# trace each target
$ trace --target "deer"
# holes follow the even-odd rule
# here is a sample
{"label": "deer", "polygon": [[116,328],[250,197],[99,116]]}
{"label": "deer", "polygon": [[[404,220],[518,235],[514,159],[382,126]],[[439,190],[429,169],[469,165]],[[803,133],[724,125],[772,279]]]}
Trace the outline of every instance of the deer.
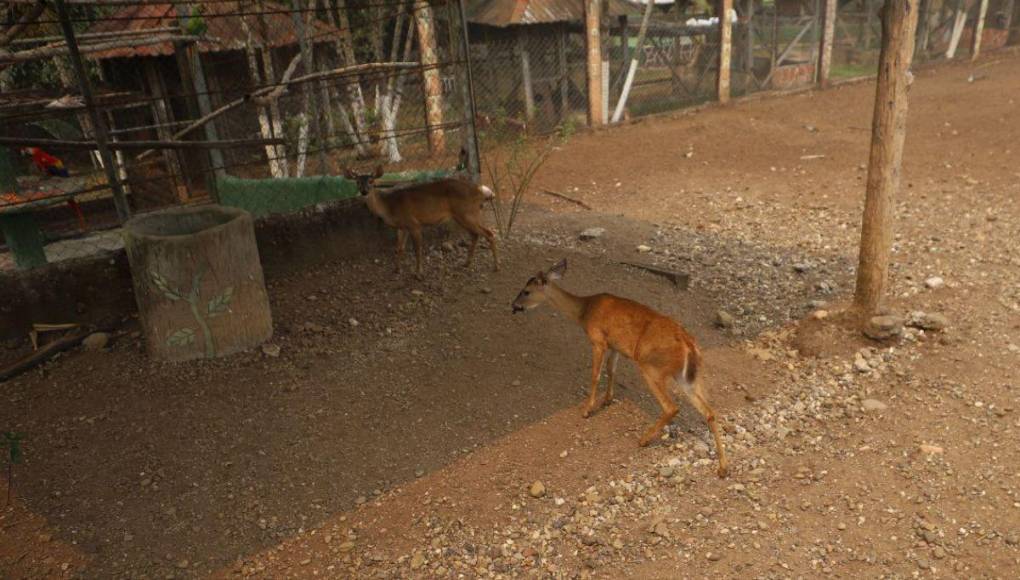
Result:
{"label": "deer", "polygon": [[[680,323],[638,302],[605,293],[583,296],[574,295],[558,285],[568,266],[564,259],[546,271],[540,271],[529,279],[512,304],[512,314],[530,310],[546,302],[582,327],[592,346],[592,366],[590,392],[582,408],[582,416],[587,419],[598,409],[611,403],[613,399],[616,365],[621,354],[635,362],[643,378],[662,410],[658,420],[640,437],[639,446],[644,447],[650,444],[679,411],[670,393],[679,385],[684,396],[706,421],[714,438],[719,461],[718,476],[727,477],[728,466],[715,412],[709,404],[702,380],[703,359],[696,341]],[[604,398],[597,403],[598,388],[607,352],[607,386]]]}
{"label": "deer", "polygon": [[376,186],[376,182],[383,174],[383,166],[378,166],[372,174],[359,174],[347,168],[344,172],[345,178],[355,181],[371,212],[397,231],[396,254],[396,272],[400,273],[400,263],[408,233],[412,238],[416,254],[416,276],[421,279],[423,254],[422,233],[423,226],[437,225],[451,219],[467,231],[471,239],[465,267],[471,266],[479,237],[484,236],[488,242],[493,256],[494,272],[499,270],[498,252],[494,232],[482,224],[482,203],[493,199],[495,195],[490,188],[457,178],[447,178],[429,182],[409,185],[384,193]]}

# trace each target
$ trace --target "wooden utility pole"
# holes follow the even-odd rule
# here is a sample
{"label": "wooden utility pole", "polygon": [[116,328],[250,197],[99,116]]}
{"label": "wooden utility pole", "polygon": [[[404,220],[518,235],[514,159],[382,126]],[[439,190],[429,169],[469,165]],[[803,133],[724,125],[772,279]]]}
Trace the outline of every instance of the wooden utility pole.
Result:
{"label": "wooden utility pole", "polygon": [[96,146],[103,164],[109,186],[112,192],[116,211],[120,220],[125,222],[130,216],[131,212],[115,167],[112,156],[108,147],[108,129],[105,120],[95,106],[91,82],[87,75],[81,55],[79,51],[71,20],[64,0],[54,0],[63,35],[68,48],[70,61],[82,94],[82,99],[91,120],[95,136]]}
{"label": "wooden utility pole", "polygon": [[588,104],[588,118],[590,127],[602,124],[604,114],[602,92],[602,56],[600,30],[601,0],[584,0],[587,66]]}
{"label": "wooden utility pole", "polygon": [[914,49],[919,0],[887,0],[881,14],[882,38],[872,129],[871,145],[854,306],[857,311],[866,317],[876,314],[883,299],[887,282],[892,238],[893,197],[899,187],[908,103],[908,91],[912,76],[909,71]]}
{"label": "wooden utility pole", "polygon": [[825,0],[825,8],[818,66],[818,76],[820,87],[825,88],[829,85],[834,38],[834,32],[838,1],[836,0]]}
{"label": "wooden utility pole", "polygon": [[980,5],[978,18],[974,30],[971,59],[975,60],[979,57],[982,41],[983,33],[988,6],[988,0],[981,0]]}
{"label": "wooden utility pole", "polygon": [[717,92],[719,102],[724,104],[730,101],[732,34],[732,24],[730,15],[733,5],[733,0],[719,0],[720,12],[719,18],[720,36],[719,68],[717,78]]}
{"label": "wooden utility pole", "polygon": [[413,6],[414,18],[417,30],[425,96],[426,121],[428,126],[428,139],[431,155],[439,155],[445,151],[445,135],[443,127],[443,105],[442,84],[438,67],[438,60],[434,30],[434,19],[432,9],[427,0],[417,0]]}

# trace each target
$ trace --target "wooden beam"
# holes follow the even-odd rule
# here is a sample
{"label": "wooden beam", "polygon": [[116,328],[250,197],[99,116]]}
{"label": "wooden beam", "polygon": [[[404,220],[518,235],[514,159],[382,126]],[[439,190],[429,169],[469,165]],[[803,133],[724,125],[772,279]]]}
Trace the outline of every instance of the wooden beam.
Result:
{"label": "wooden beam", "polygon": [[988,0],[981,0],[980,5],[978,19],[974,29],[971,59],[972,61],[976,60],[980,54],[983,33],[988,6]]}
{"label": "wooden beam", "polygon": [[[112,142],[105,145],[107,150],[197,149],[238,148],[285,143],[283,138],[275,139],[247,139],[204,141],[162,141],[140,140]],[[96,150],[99,146],[98,141],[45,139],[0,136],[0,146],[19,147],[40,147],[55,150]]]}
{"label": "wooden beam", "polygon": [[835,35],[835,24],[837,13],[838,0],[825,0],[825,8],[823,20],[823,29],[821,37],[820,52],[818,67],[818,78],[820,86],[825,89],[828,86],[831,73],[832,54]]}
{"label": "wooden beam", "polygon": [[585,22],[586,54],[587,58],[588,118],[590,126],[602,125],[604,116],[602,92],[602,56],[600,30],[601,0],[584,0]]}
{"label": "wooden beam", "polygon": [[[175,41],[195,41],[201,38],[196,36],[167,34],[147,37],[132,37],[86,44],[78,47],[77,51],[81,54],[89,54],[119,48],[144,46]],[[0,52],[0,66],[8,65],[21,62],[27,62],[51,58],[55,56],[64,56],[69,55],[69,47],[64,43],[57,45],[45,46],[12,53],[6,53]]]}
{"label": "wooden beam", "polygon": [[719,20],[719,36],[720,40],[719,53],[719,65],[717,79],[717,93],[719,102],[724,104],[729,102],[731,95],[731,62],[732,40],[732,23],[729,15],[733,5],[733,0],[719,0],[720,11]]}
{"label": "wooden beam", "polygon": [[899,188],[908,103],[908,93],[912,77],[909,70],[913,57],[919,0],[887,0],[881,14],[882,38],[872,128],[871,144],[854,305],[855,309],[866,318],[877,313],[884,297],[887,282],[892,240],[893,198]]}

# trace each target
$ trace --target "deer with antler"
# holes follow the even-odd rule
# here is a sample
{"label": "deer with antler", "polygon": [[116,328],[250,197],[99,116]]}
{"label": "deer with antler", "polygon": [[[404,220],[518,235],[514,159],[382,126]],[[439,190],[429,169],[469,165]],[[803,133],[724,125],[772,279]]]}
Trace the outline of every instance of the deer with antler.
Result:
{"label": "deer with antler", "polygon": [[[590,393],[583,407],[583,415],[586,419],[599,408],[610,403],[613,398],[616,365],[620,354],[634,361],[648,387],[662,409],[660,417],[640,438],[639,445],[648,446],[679,411],[670,393],[678,386],[692,406],[704,417],[714,438],[719,461],[718,476],[727,476],[727,461],[715,413],[708,403],[702,380],[703,359],[696,341],[678,322],[637,302],[605,293],[579,297],[561,288],[556,282],[561,279],[567,268],[565,259],[546,271],[541,271],[529,279],[512,304],[512,313],[527,311],[546,302],[582,326],[592,346],[593,358]],[[608,380],[606,393],[601,403],[597,402],[598,387],[607,351],[608,355]]]}

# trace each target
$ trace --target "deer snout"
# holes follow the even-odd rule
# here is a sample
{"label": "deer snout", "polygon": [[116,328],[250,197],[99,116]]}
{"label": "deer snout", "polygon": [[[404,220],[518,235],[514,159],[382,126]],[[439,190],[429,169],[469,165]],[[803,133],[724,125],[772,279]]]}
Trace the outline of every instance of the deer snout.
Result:
{"label": "deer snout", "polygon": [[512,314],[515,314],[519,312],[524,312],[525,308],[515,303],[513,304],[512,305]]}

